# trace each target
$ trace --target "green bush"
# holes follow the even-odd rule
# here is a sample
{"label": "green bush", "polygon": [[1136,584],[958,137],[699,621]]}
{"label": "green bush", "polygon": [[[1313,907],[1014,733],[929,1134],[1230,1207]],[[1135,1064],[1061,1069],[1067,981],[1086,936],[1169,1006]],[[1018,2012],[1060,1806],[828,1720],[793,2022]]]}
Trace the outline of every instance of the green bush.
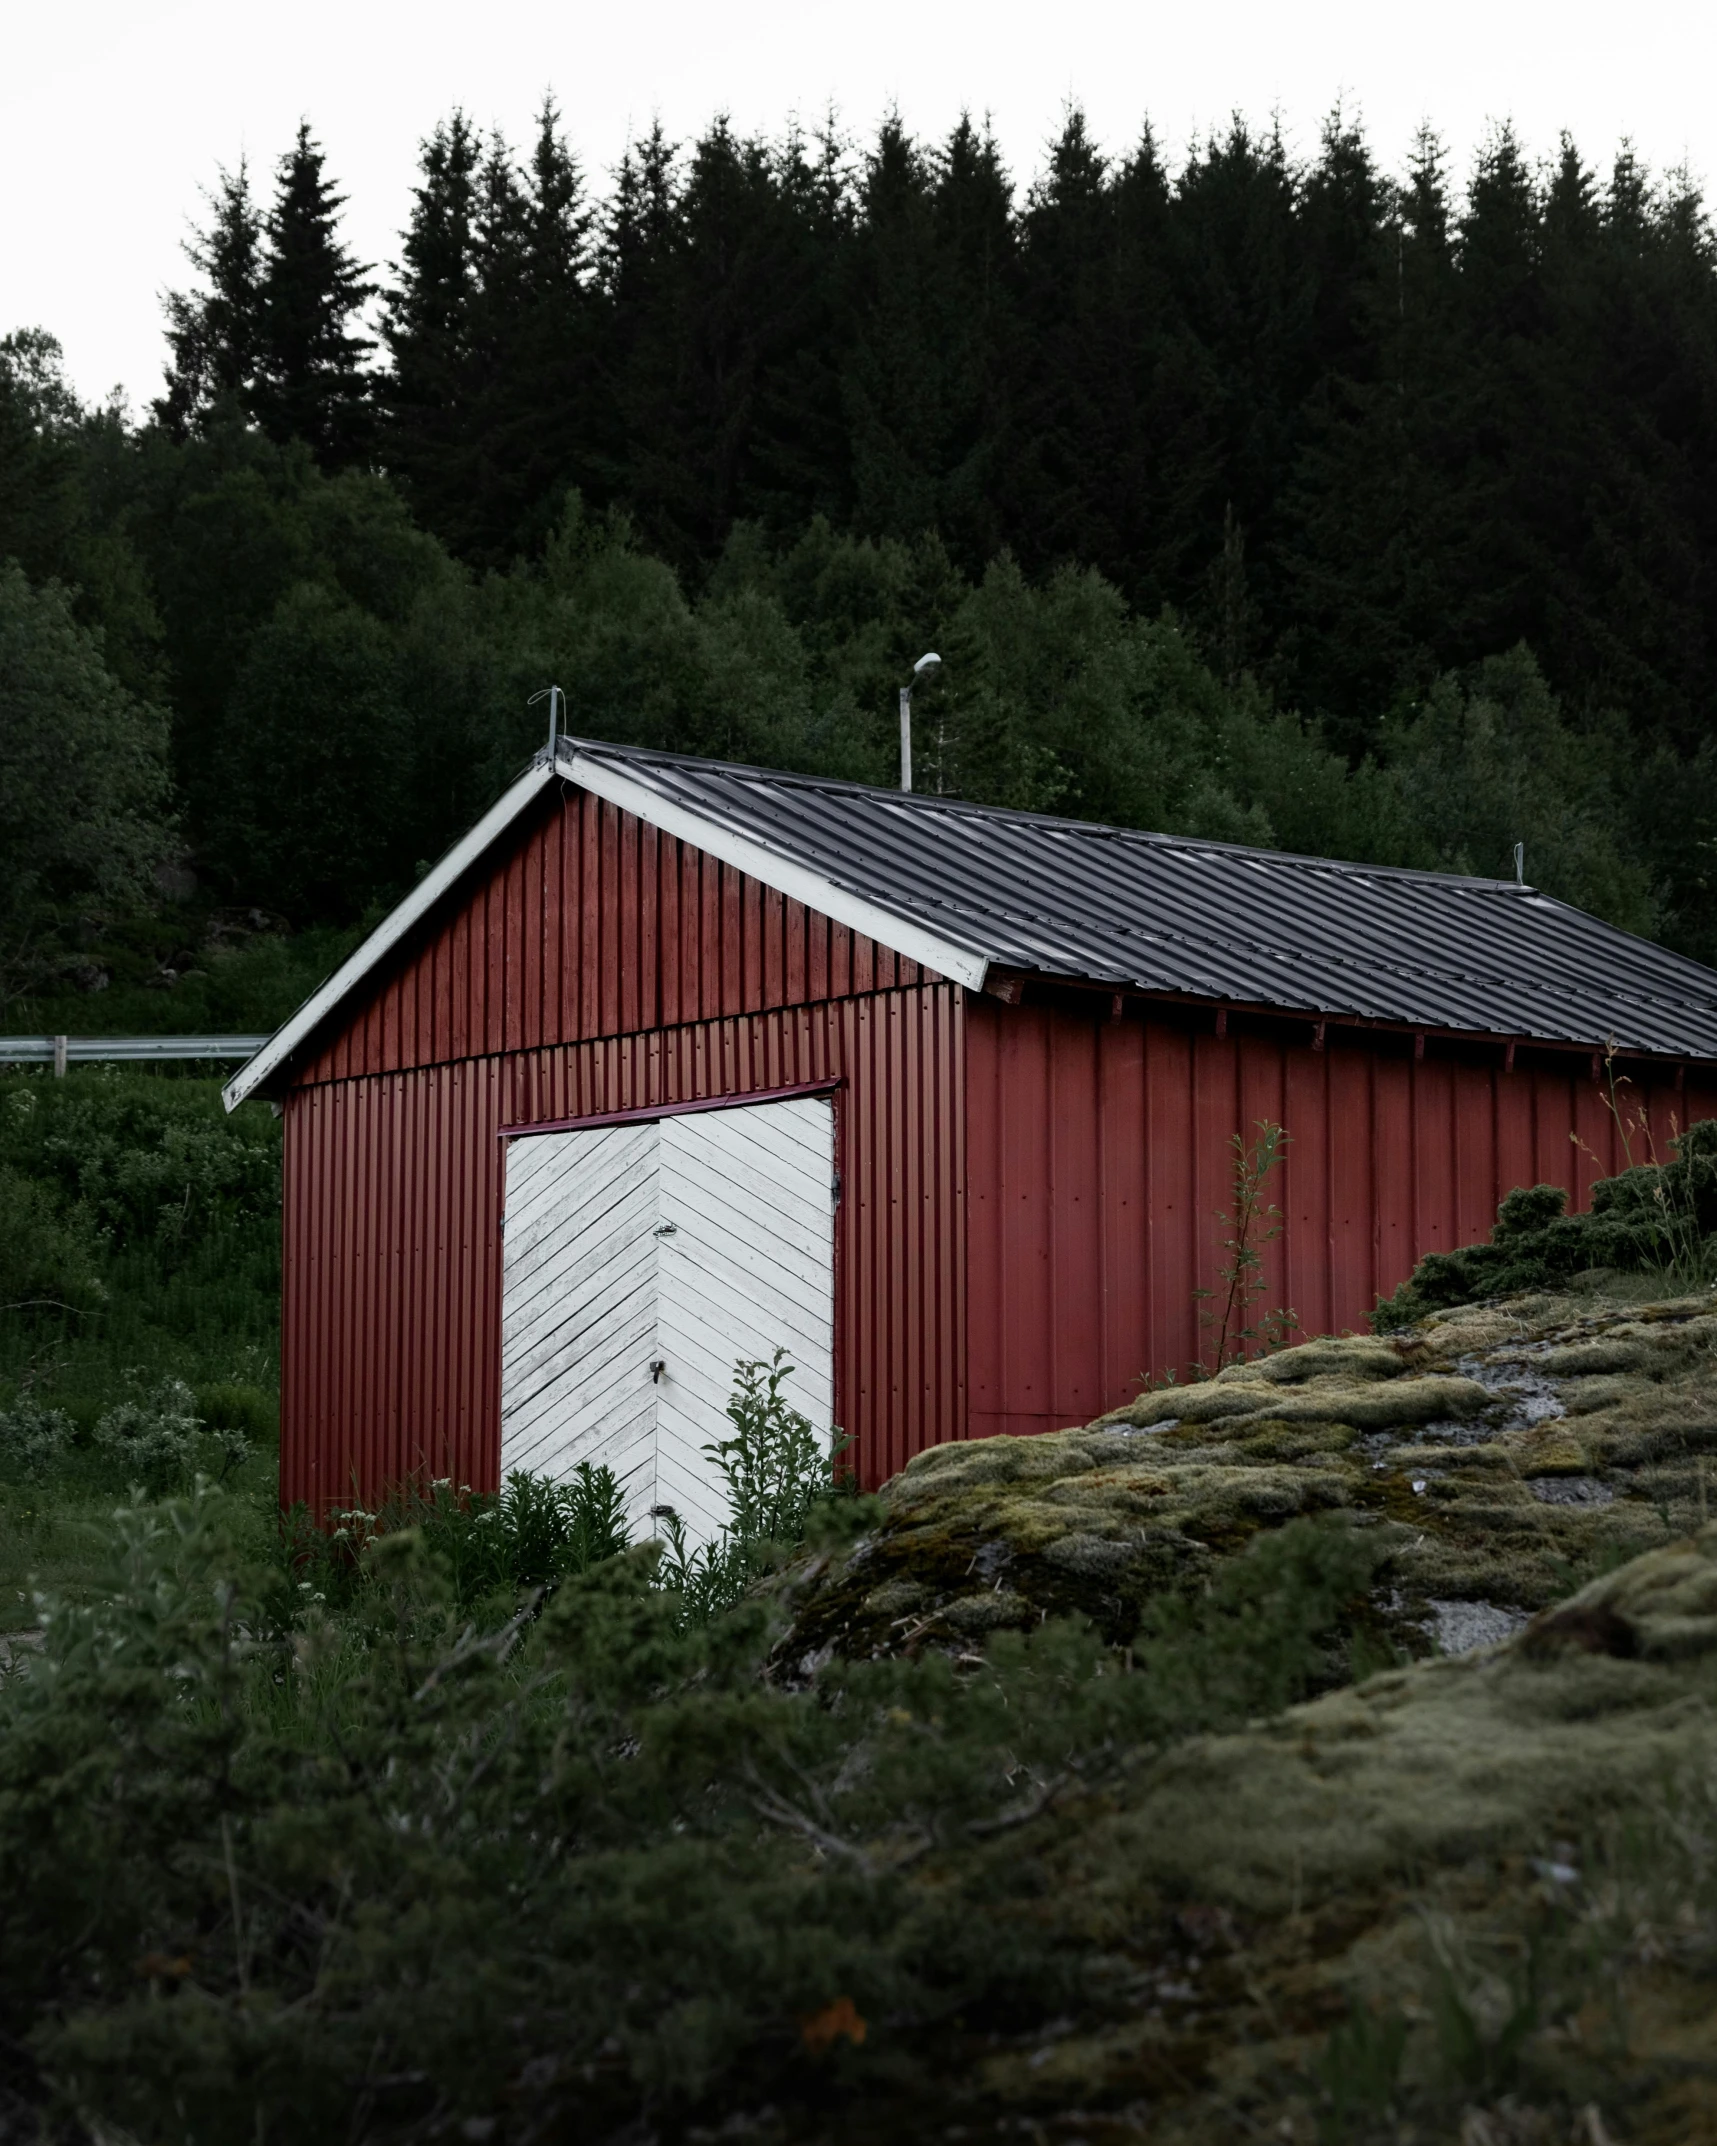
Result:
{"label": "green bush", "polygon": [[1515,1189],[1501,1202],[1496,1228],[1487,1243],[1424,1256],[1409,1279],[1372,1315],[1375,1331],[1388,1332],[1430,1312],[1489,1297],[1566,1287],[1574,1276],[1596,1270],[1635,1272],[1664,1271],[1672,1287],[1695,1288],[1717,1269],[1717,1119],[1696,1122],[1673,1143],[1673,1159],[1664,1164],[1640,1164],[1593,1185],[1589,1213],[1568,1215],[1564,1189],[1549,1184]]}
{"label": "green bush", "polygon": [[79,1219],[66,1218],[51,1190],[13,1169],[0,1164],[0,1315],[37,1327],[52,1313],[88,1316],[100,1307],[106,1295],[97,1272],[97,1258],[90,1232]]}
{"label": "green bush", "polygon": [[195,1410],[209,1431],[239,1433],[250,1443],[271,1444],[278,1436],[278,1406],[272,1397],[253,1384],[227,1381],[198,1386],[195,1393]]}
{"label": "green bush", "polygon": [[26,1394],[9,1409],[0,1412],[0,1474],[8,1479],[37,1480],[57,1472],[70,1456],[76,1434],[72,1419],[62,1410],[46,1408]]}
{"label": "green bush", "polygon": [[569,1482],[559,1483],[521,1471],[512,1472],[498,1494],[477,1493],[443,1478],[425,1488],[409,1485],[390,1494],[373,1513],[358,1507],[335,1513],[327,1531],[317,1527],[307,1508],[295,1508],[283,1525],[289,1560],[300,1574],[300,1589],[349,1609],[363,1589],[368,1556],[396,1554],[380,1546],[410,1535],[443,1576],[458,1609],[508,1616],[521,1596],[546,1597],[562,1582],[622,1553],[630,1545],[621,1490],[610,1469],[582,1462]]}
{"label": "green bush", "polygon": [[3,1133],[6,1160],[58,1196],[63,1211],[77,1217],[115,1251],[147,1241],[168,1261],[213,1230],[274,1219],[279,1213],[279,1129],[267,1112],[224,1113],[214,1084],[122,1074],[104,1069],[58,1081],[13,1077]]}
{"label": "green bush", "polygon": [[141,1487],[147,1494],[158,1495],[185,1485],[202,1471],[223,1480],[241,1467],[249,1455],[249,1440],[244,1430],[232,1424],[209,1425],[196,1413],[196,1397],[182,1380],[167,1378],[151,1386],[136,1385],[124,1400],[104,1413],[95,1426],[92,1444],[122,1485]]}
{"label": "green bush", "polygon": [[727,1412],[733,1435],[702,1448],[724,1483],[729,1518],[717,1538],[692,1548],[681,1516],[670,1507],[657,1507],[654,1516],[662,1523],[662,1581],[679,1597],[682,1617],[701,1623],[738,1600],[772,1563],[803,1540],[815,1508],[839,1488],[840,1457],[849,1440],[837,1430],[823,1438],[780,1390],[795,1370],[779,1347],[770,1362],[738,1360]]}
{"label": "green bush", "polygon": [[[610,1558],[563,1580],[540,1615],[474,1624],[426,1525],[373,1538],[355,1558],[350,1605],[337,1615],[300,1574],[250,1555],[235,1502],[205,1489],[173,1504],[127,1506],[110,1528],[108,1566],[84,1603],[48,1602],[42,1656],[0,1687],[0,1999],[12,2034],[88,2126],[152,2137],[323,2139],[363,2107],[368,2136],[605,2136],[629,2121],[676,2129],[707,2096],[837,2085],[854,2039],[897,2085],[933,2082],[951,2031],[1064,2001],[1082,1986],[1088,1940],[1041,1917],[1061,1815],[1186,1733],[1274,1709],[1319,1681],[1340,1607],[1365,1585],[1375,1556],[1358,1530],[1294,1522],[1137,1640],[1129,1663],[1068,1622],[999,1637],[976,1674],[941,1656],[838,1666],[815,1692],[775,1690],[759,1674],[773,1631],[762,1599],[693,1626],[654,1580],[652,1548]],[[806,2020],[835,2022],[820,2057]]]}
{"label": "green bush", "polygon": [[137,1382],[179,1377],[197,1389],[250,1387],[251,1401],[226,1398],[195,1410],[212,1426],[271,1440],[278,1324],[280,1128],[264,1105],[224,1113],[215,1080],[105,1066],[50,1079],[31,1072],[0,1073],[0,1402],[27,1388],[52,1405],[68,1407],[87,1430]]}

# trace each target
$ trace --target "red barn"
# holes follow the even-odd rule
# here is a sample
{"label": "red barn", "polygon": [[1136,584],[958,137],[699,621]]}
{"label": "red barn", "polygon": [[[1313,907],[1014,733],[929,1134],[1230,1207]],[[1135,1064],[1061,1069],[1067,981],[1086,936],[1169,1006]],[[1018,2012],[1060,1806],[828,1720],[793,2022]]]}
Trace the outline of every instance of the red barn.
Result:
{"label": "red barn", "polygon": [[1292,1140],[1270,1190],[1284,1223],[1268,1254],[1267,1305],[1292,1308],[1305,1332],[1359,1327],[1425,1251],[1483,1238],[1510,1187],[1549,1180],[1574,1198],[1626,1162],[1601,1052],[1608,1043],[1657,1136],[1717,1109],[1717,974],[1519,884],[1308,859],[562,738],[229,1085],[226,1100],[272,1095],[286,1113],[281,1494],[321,1509],[418,1474],[494,1487],[504,1467],[609,1459],[630,1482],[635,1511],[659,1500],[713,1525],[699,1447],[718,1431],[735,1359],[788,1346],[806,1411],[846,1427],[863,1481],[874,1485],[931,1442],[1081,1423],[1209,1347],[1194,1290],[1216,1284],[1234,1134],[1273,1120]]}

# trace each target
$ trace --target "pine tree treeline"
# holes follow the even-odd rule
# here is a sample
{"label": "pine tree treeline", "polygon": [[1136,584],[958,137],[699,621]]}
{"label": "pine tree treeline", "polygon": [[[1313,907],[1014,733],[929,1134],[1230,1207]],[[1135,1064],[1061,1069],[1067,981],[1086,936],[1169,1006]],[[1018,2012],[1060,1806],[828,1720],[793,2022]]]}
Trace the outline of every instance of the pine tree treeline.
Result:
{"label": "pine tree treeline", "polygon": [[353,324],[377,287],[366,282],[337,233],[344,199],[325,178],[323,154],[302,122],[293,148],[280,162],[273,206],[265,215],[253,203],[247,166],[219,174],[208,231],[198,233],[186,251],[208,288],[200,294],[170,293],[165,300],[171,356],[165,394],[154,406],[158,420],[177,436],[232,415],[256,421],[274,440],[303,440],[327,468],[345,467],[364,458],[373,444],[373,383],[362,362],[374,345]]}
{"label": "pine tree treeline", "polygon": [[[654,131],[625,154],[606,202],[594,203],[549,103],[524,158],[456,112],[425,141],[413,207],[382,313],[383,363],[364,376],[350,323],[367,287],[333,235],[334,197],[306,129],[283,164],[277,206],[261,219],[240,175],[222,182],[210,231],[193,251],[209,295],[172,301],[175,360],[162,415],[194,423],[232,396],[276,437],[301,436],[335,469],[374,453],[422,524],[479,567],[540,551],[568,492],[627,509],[648,547],[698,582],[740,521],[790,539],[817,513],[855,534],[910,540],[934,530],[969,574],[1005,547],[1034,578],[1069,561],[1098,568],[1144,614],[1168,604],[1196,624],[1224,676],[1248,668],[1359,751],[1395,696],[1525,639],[1577,711],[1618,705],[1643,733],[1692,749],[1717,689],[1717,252],[1698,192],[1681,176],[1654,186],[1626,149],[1601,184],[1568,141],[1538,170],[1506,127],[1492,136],[1458,198],[1434,136],[1422,134],[1398,183],[1338,112],[1307,163],[1238,121],[1171,169],[1148,130],[1130,156],[1105,157],[1075,111],[1019,204],[993,140],[966,121],[928,148],[890,117],[862,156],[829,133],[751,141],[720,120],[685,151]],[[321,305],[328,350],[313,353],[291,314]]]}

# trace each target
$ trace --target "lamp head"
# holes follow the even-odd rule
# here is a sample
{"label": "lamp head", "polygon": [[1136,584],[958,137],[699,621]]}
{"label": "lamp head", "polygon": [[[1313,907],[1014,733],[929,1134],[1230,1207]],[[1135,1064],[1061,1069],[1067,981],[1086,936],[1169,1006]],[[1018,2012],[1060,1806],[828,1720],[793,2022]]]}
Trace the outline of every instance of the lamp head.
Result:
{"label": "lamp head", "polygon": [[930,652],[921,656],[913,666],[913,676],[915,682],[927,681],[938,672],[943,662],[938,653]]}

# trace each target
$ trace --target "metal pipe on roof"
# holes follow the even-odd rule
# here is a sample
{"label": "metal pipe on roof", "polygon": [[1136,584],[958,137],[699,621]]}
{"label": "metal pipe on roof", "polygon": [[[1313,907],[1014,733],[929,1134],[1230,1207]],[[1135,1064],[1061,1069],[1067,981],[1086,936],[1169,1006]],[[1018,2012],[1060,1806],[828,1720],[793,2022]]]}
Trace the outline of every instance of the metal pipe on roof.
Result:
{"label": "metal pipe on roof", "polygon": [[551,766],[554,762],[560,730],[560,712],[565,698],[563,690],[557,685],[551,685],[530,696],[527,705],[534,705],[546,698],[549,704],[548,758]]}

